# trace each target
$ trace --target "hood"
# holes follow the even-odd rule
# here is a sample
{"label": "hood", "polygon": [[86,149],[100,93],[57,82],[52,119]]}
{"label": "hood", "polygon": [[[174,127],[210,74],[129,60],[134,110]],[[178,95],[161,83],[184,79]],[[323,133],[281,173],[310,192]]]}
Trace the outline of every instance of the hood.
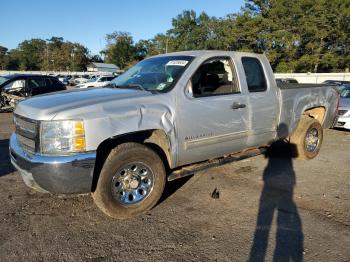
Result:
{"label": "hood", "polygon": [[39,120],[50,120],[54,118],[56,114],[64,111],[68,111],[73,109],[87,107],[93,105],[97,106],[106,102],[152,95],[152,94],[146,91],[128,89],[106,88],[90,88],[88,89],[80,89],[58,92],[37,96],[21,101],[17,106],[15,110],[16,114],[29,118]]}
{"label": "hood", "polygon": [[344,108],[350,108],[350,98],[340,98],[340,100],[339,107]]}

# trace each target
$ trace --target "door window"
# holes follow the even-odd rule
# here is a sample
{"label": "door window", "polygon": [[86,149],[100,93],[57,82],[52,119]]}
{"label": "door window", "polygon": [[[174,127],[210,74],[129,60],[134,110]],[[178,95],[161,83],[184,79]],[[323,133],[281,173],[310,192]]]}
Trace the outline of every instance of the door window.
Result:
{"label": "door window", "polygon": [[44,87],[46,86],[44,78],[32,78],[34,79],[29,79],[29,80],[28,84],[29,88],[35,89],[36,88]]}
{"label": "door window", "polygon": [[54,78],[46,78],[46,86],[51,87],[58,87],[62,85],[62,83],[58,80]]}
{"label": "door window", "polygon": [[24,88],[25,86],[25,80],[21,79],[20,80],[16,80],[11,82],[6,85],[5,84],[4,90],[14,89],[19,88]]}
{"label": "door window", "polygon": [[240,92],[236,79],[236,75],[234,71],[229,57],[216,57],[218,58],[213,58],[206,61],[199,67],[191,79],[193,96],[196,97],[218,95],[230,94]]}
{"label": "door window", "polygon": [[257,58],[249,57],[242,57],[242,62],[245,73],[249,92],[262,92],[267,90],[267,86],[264,72],[262,66],[260,62]]}

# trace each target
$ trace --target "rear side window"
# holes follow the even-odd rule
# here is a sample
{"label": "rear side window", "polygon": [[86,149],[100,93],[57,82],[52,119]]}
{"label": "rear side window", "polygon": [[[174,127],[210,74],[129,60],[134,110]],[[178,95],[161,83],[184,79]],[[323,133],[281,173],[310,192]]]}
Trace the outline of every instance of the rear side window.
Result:
{"label": "rear side window", "polygon": [[262,92],[266,90],[267,88],[266,80],[262,66],[259,60],[255,58],[251,57],[242,57],[242,62],[244,69],[249,92]]}
{"label": "rear side window", "polygon": [[59,86],[62,84],[59,82],[60,81],[54,78],[46,78],[47,85],[50,86]]}
{"label": "rear side window", "polygon": [[45,82],[44,78],[35,78],[33,79],[29,79],[29,83],[28,84],[29,88],[34,88],[45,87],[46,85],[45,86]]}

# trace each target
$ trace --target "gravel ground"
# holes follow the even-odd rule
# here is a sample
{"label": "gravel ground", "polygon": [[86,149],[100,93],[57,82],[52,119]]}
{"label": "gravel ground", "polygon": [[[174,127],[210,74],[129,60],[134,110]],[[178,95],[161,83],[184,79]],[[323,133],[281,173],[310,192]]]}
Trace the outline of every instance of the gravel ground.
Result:
{"label": "gravel ground", "polygon": [[[350,261],[350,163],[349,158],[350,132],[339,130],[325,130],[324,144],[318,157],[310,161],[296,161],[289,157],[278,155],[260,156],[201,172],[190,178],[179,180],[168,184],[166,195],[156,207],[145,215],[126,221],[116,221],[105,216],[95,206],[89,195],[53,195],[38,193],[26,187],[22,181],[20,175],[10,166],[8,154],[8,140],[12,127],[11,114],[0,114],[0,229],[0,261],[163,261],[167,260],[206,261],[262,261],[263,259],[281,261]],[[219,192],[219,198],[215,199],[211,195],[216,187]]]}

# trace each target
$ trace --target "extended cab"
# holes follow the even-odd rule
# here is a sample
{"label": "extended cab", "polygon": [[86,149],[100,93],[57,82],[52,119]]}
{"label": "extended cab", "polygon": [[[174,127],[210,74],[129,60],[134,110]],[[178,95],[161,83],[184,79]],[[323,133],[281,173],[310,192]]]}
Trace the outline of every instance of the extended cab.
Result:
{"label": "extended cab", "polygon": [[15,131],[10,138],[10,153],[12,163],[20,172],[26,184],[37,190],[55,193],[90,193],[98,207],[109,216],[120,219],[128,218],[151,209],[161,197],[166,181],[190,174],[214,164],[219,164],[258,154],[260,150],[278,139],[287,138],[294,146],[300,159],[313,159],[318,153],[323,139],[323,128],[332,127],[336,121],[338,97],[337,91],[330,86],[289,84],[277,86],[270,64],[264,55],[248,53],[216,51],[191,51],[161,55],[145,59],[114,80],[109,88],[105,88],[65,91],[51,95],[40,96],[25,100],[18,104],[14,113]]}

